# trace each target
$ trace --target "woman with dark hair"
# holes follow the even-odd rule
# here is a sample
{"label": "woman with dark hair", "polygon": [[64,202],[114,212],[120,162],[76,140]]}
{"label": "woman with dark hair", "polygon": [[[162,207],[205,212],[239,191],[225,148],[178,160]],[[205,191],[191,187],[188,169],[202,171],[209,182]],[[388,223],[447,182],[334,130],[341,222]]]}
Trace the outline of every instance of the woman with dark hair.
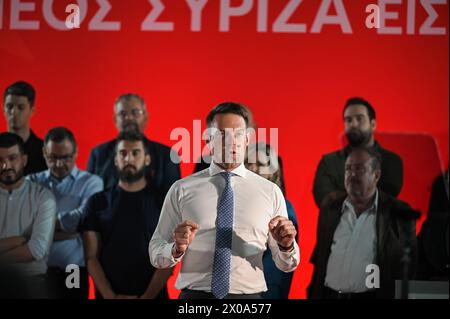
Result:
{"label": "woman with dark hair", "polygon": [[[284,187],[282,187],[281,169],[276,152],[271,146],[263,142],[257,142],[259,143],[249,145],[245,164],[248,169],[274,183],[280,187],[280,188],[285,196]],[[263,293],[263,299],[287,299],[288,297],[293,276],[293,272],[289,273],[284,273],[278,269],[272,259],[271,251],[269,249],[264,252],[263,259],[264,274],[268,290]],[[298,224],[294,209],[291,203],[286,198],[286,202],[288,217],[293,223],[298,233]]]}

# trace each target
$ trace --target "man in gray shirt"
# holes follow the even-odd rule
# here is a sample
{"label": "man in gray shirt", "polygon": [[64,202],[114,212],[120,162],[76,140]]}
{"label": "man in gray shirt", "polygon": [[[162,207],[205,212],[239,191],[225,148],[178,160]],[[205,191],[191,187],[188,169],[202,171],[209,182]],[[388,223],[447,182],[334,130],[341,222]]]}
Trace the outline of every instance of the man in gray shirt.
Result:
{"label": "man in gray shirt", "polygon": [[[53,194],[48,190],[41,186],[24,178],[24,168],[27,162],[27,157],[24,152],[24,142],[18,135],[11,133],[0,133],[0,265],[8,265],[23,276],[30,277],[41,287],[45,287],[45,276],[47,269],[47,258],[53,237],[56,212],[56,205]],[[0,283],[0,289],[4,288],[4,283]],[[40,294],[35,297],[47,297]]]}

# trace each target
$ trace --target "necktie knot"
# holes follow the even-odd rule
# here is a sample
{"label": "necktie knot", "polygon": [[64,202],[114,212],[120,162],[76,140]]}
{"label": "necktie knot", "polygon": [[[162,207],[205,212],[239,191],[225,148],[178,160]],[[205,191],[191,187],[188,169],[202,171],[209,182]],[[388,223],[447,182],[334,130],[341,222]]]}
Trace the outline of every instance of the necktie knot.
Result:
{"label": "necktie knot", "polygon": [[221,175],[225,180],[228,185],[231,181],[231,178],[234,174],[230,172],[224,172],[220,173]]}

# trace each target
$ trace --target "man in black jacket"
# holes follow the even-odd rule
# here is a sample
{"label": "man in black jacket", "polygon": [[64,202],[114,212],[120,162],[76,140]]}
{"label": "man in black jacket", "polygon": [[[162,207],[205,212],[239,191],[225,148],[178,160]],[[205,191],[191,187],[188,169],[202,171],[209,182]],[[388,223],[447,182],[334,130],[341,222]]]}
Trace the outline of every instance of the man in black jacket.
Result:
{"label": "man in black jacket", "polygon": [[345,186],[346,192],[333,196],[328,196],[325,200],[319,215],[316,249],[312,259],[314,266],[313,278],[308,289],[308,298],[351,299],[394,298],[395,293],[395,280],[402,278],[403,266],[402,262],[406,248],[410,248],[410,263],[409,274],[414,274],[417,257],[417,246],[415,238],[415,224],[410,206],[377,189],[377,183],[380,179],[381,174],[381,157],[372,149],[363,148],[352,150],[345,163]]}
{"label": "man in black jacket", "polygon": [[361,98],[350,98],[346,103],[344,108],[343,115],[345,126],[345,133],[349,144],[343,149],[324,155],[320,161],[315,176],[313,190],[314,199],[319,209],[325,197],[330,194],[336,195],[337,193],[345,191],[344,182],[344,164],[347,156],[353,147],[365,147],[372,148],[377,151],[381,155],[383,163],[381,169],[381,178],[379,182],[379,188],[386,193],[395,197],[399,195],[403,182],[403,164],[401,158],[396,154],[381,147],[374,137],[374,132],[376,128],[376,114],[374,109],[369,102]]}
{"label": "man in black jacket", "polygon": [[35,111],[35,107],[36,91],[32,85],[23,81],[19,81],[12,84],[5,89],[3,96],[3,107],[5,118],[7,122],[8,132],[14,133],[20,136],[24,142],[24,151],[28,158],[27,164],[24,170],[24,175],[40,172],[47,169],[47,166],[42,152],[43,144],[43,140],[36,136],[36,134],[30,129],[30,121]]}
{"label": "man in black jacket", "polygon": [[[162,203],[166,194],[173,183],[181,177],[178,155],[172,151],[170,147],[164,145],[145,138],[146,147],[152,160],[149,166],[145,167],[145,175],[148,181],[151,181],[152,186],[159,190],[160,194],[158,200]],[[116,101],[114,109],[115,113],[115,125],[119,132],[133,131],[137,131],[144,134],[144,130],[148,120],[148,115],[143,98],[136,94],[131,93],[119,96]],[[103,179],[105,189],[110,188],[117,184],[118,180],[117,171],[114,164],[114,159],[116,139],[115,139],[98,146],[92,150],[88,164],[87,171],[98,175]]]}

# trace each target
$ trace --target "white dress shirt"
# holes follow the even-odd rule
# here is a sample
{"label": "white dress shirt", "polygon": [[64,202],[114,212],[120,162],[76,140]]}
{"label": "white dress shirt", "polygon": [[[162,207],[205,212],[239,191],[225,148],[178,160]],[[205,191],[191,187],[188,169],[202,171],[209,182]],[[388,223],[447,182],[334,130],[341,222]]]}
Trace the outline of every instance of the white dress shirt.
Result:
{"label": "white dress shirt", "polygon": [[[169,191],[165,199],[158,225],[149,245],[149,252],[151,263],[157,268],[166,268],[175,266],[181,259],[183,260],[180,272],[175,285],[177,289],[187,288],[192,290],[211,291],[212,270],[215,246],[217,209],[219,200],[225,186],[225,179],[219,174],[225,171],[213,163],[209,168],[176,182]],[[271,219],[278,215],[287,217],[286,204],[282,193],[278,186],[250,171],[248,171],[243,164],[231,172],[235,175],[230,179],[234,195],[234,210],[230,283],[230,293],[237,294],[248,294],[259,293],[267,290],[263,271],[262,256],[267,247],[271,249],[274,261],[278,268],[286,273],[295,270],[300,260],[300,253],[298,245],[294,241],[294,249],[290,252],[281,252],[274,238],[270,235],[268,225]],[[177,225],[187,219],[200,225],[196,236],[183,257],[176,259],[172,258],[172,249],[174,245],[173,234]]]}
{"label": "white dress shirt", "polygon": [[342,215],[338,226],[335,231],[331,248],[331,253],[328,261],[325,282],[326,286],[336,291],[340,291],[344,293],[358,293],[370,290],[366,285],[366,279],[370,273],[366,273],[366,267],[375,262],[376,244],[376,215],[378,203],[378,192],[377,190],[373,205],[357,217],[353,206],[348,197],[344,202],[342,209]]}

